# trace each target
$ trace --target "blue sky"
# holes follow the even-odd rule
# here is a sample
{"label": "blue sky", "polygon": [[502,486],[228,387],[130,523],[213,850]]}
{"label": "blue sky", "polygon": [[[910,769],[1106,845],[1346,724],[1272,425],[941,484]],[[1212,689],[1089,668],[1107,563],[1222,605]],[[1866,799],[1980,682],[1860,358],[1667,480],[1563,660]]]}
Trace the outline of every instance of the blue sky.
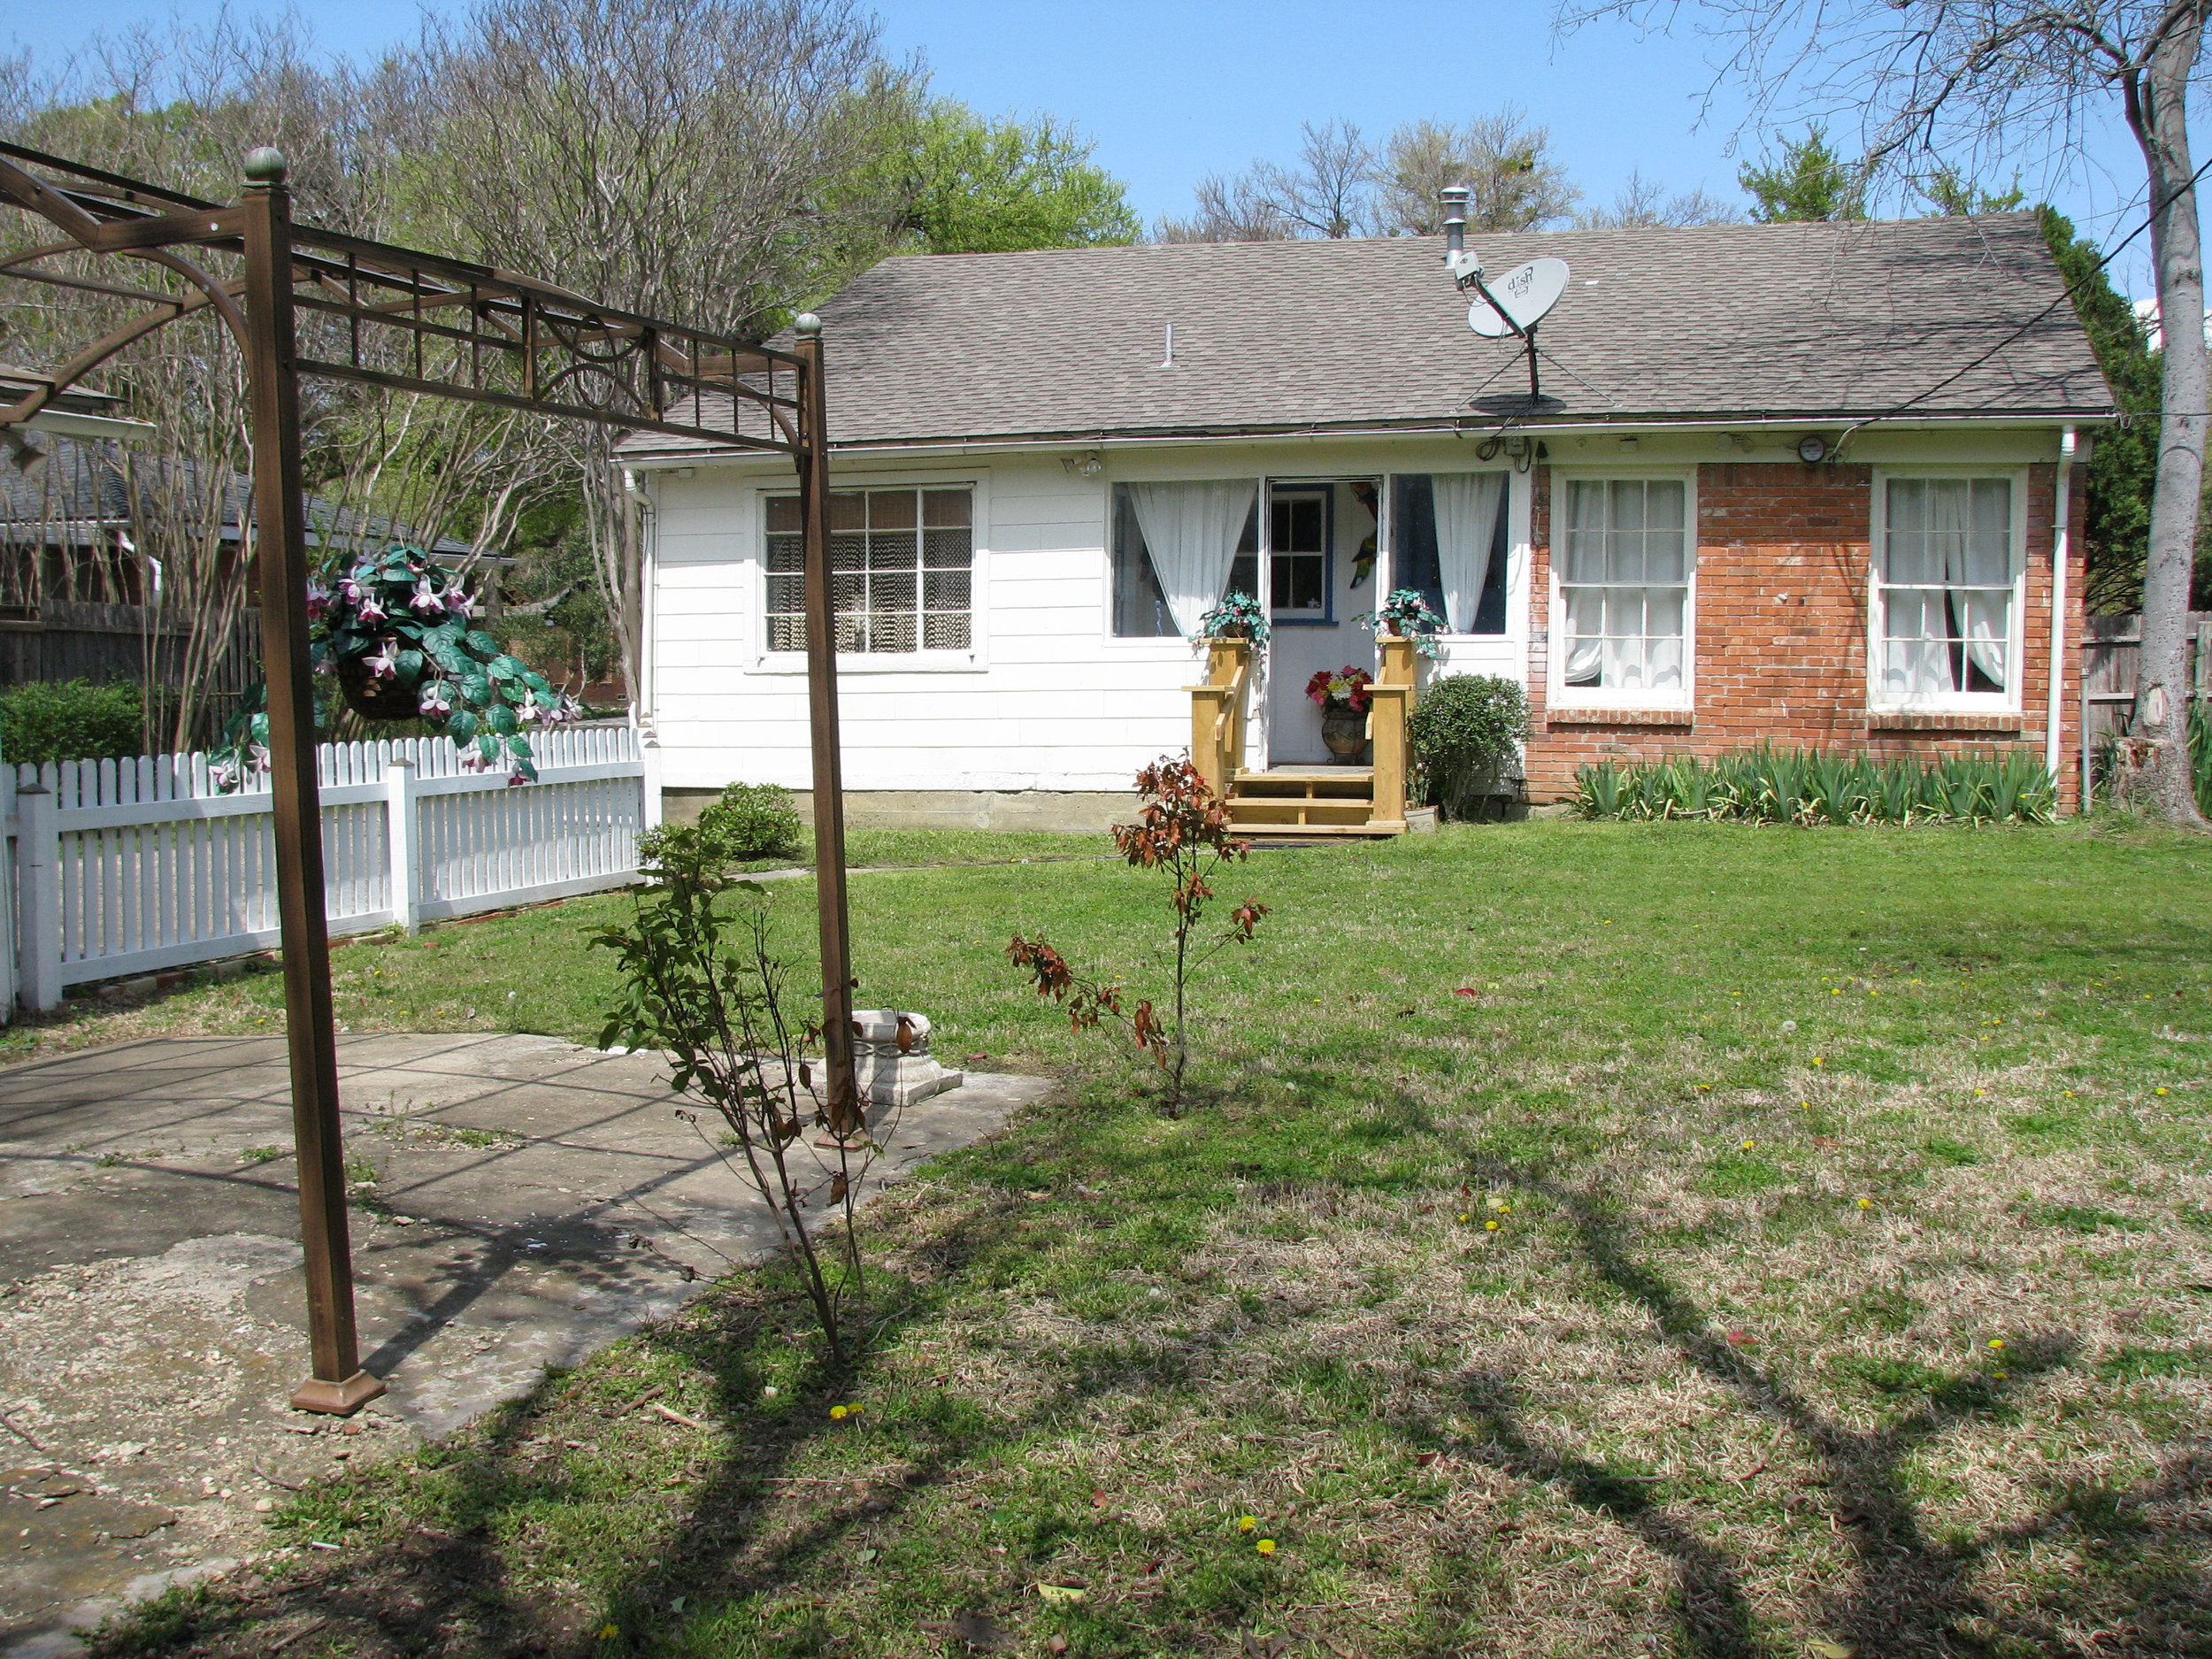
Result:
{"label": "blue sky", "polygon": [[[1605,202],[1633,170],[1675,191],[1697,187],[1734,201],[1740,101],[1724,92],[1709,111],[1701,107],[1713,79],[1694,37],[1644,39],[1617,25],[1555,37],[1545,0],[1118,0],[1113,4],[1038,4],[1036,0],[879,0],[887,42],[895,53],[918,52],[933,69],[937,88],[989,113],[1047,111],[1076,123],[1098,142],[1098,159],[1126,181],[1141,216],[1185,211],[1196,178],[1294,150],[1301,119],[1346,117],[1378,135],[1412,116],[1461,119],[1514,102],[1551,127],[1556,150],[1589,196]],[[0,33],[43,58],[59,58],[100,31],[212,12],[216,0],[77,0],[65,6],[15,7]],[[2101,134],[2088,166],[2064,179],[2027,171],[2023,182],[2070,212],[2093,235],[2133,227],[2140,169],[2123,133]],[[363,55],[413,35],[419,12],[414,4],[342,0],[305,9],[318,43],[333,51]],[[2147,269],[2132,256],[2117,267],[2124,287],[2147,291]]]}

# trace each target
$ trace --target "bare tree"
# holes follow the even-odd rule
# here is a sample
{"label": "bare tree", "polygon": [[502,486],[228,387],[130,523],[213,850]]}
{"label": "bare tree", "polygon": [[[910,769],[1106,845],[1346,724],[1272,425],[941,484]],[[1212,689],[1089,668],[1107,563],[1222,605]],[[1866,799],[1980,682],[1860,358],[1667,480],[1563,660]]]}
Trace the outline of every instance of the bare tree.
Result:
{"label": "bare tree", "polygon": [[1578,229],[1678,227],[1739,222],[1742,216],[1736,207],[1699,189],[1669,195],[1660,184],[1632,172],[1609,206],[1587,208],[1577,212],[1572,222]]}
{"label": "bare tree", "polygon": [[[875,23],[845,0],[488,0],[457,23],[431,23],[420,49],[384,66],[377,96],[410,108],[422,134],[402,203],[434,242],[510,268],[529,271],[608,302],[714,331],[760,335],[871,261],[899,230],[900,204],[853,189],[892,129],[906,130],[918,92],[918,76],[881,59]],[[561,425],[546,433],[581,480],[595,565],[632,687],[637,687],[642,569],[638,531],[604,432]]]}
{"label": "bare tree", "polygon": [[1231,179],[1210,174],[1195,188],[1196,211],[1190,219],[1162,219],[1155,227],[1155,241],[1168,242],[1340,239],[1371,234],[1376,155],[1355,124],[1333,119],[1325,124],[1302,123],[1299,158],[1289,165],[1262,160]]}
{"label": "bare tree", "polygon": [[1156,222],[1152,234],[1155,242],[1165,242],[1283,241],[1294,239],[1296,231],[1249,172],[1232,178],[1207,174],[1195,187],[1195,211],[1188,219],[1164,217]]}
{"label": "bare tree", "polygon": [[[1970,176],[1978,167],[2020,159],[2062,166],[2081,157],[2086,130],[2117,106],[2145,165],[2150,244],[2162,316],[2195,319],[2205,313],[2200,214],[2185,104],[2200,76],[2208,0],[1699,0],[1708,31],[1719,43],[1717,81],[1751,88],[1755,121],[1775,114],[1854,115],[1863,124],[1868,177],[1947,164]],[[2143,596],[2141,686],[2131,754],[2135,793],[2162,818],[2194,830],[2210,829],[2197,809],[2187,745],[2187,606],[2203,476],[2208,419],[2208,352],[2203,330],[2192,325],[2166,331],[2160,443]],[[1557,18],[1564,27],[1611,17],[1666,27],[1678,10],[1671,0],[1564,0]]]}
{"label": "bare tree", "polygon": [[1385,234],[1434,234],[1443,228],[1437,193],[1448,185],[1470,188],[1469,227],[1475,231],[1511,232],[1540,228],[1567,218],[1578,196],[1561,165],[1550,157],[1548,127],[1531,123],[1522,109],[1509,106],[1457,128],[1426,119],[1406,122],[1394,131],[1386,147],[1378,195],[1377,224]]}

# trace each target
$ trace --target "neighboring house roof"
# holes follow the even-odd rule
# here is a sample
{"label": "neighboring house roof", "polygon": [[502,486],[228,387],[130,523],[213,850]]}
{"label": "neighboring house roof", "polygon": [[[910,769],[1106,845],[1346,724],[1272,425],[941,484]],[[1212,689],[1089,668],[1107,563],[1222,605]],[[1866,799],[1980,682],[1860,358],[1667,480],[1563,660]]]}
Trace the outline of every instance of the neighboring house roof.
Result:
{"label": "neighboring house roof", "polygon": [[[1530,409],[1519,342],[1478,337],[1443,267],[1441,238],[1169,244],[1002,254],[904,257],[883,261],[822,307],[830,431],[837,448],[1031,439],[1044,441],[1535,423],[1757,419],[1854,420],[1905,410],[1912,419],[2006,416],[2095,419],[2113,412],[2113,401],[2032,213],[1917,219],[1470,235],[1491,274],[1540,255],[1564,257],[1573,271],[1565,296],[1540,327],[1544,406]],[[631,456],[711,452],[705,443],[638,434],[621,446]],[[1174,324],[1176,368],[1161,368],[1165,325]]]}
{"label": "neighboring house roof", "polygon": [[[28,472],[0,455],[0,545],[89,545],[114,529],[128,529],[131,515],[126,473],[110,447],[50,434],[42,438],[42,458]],[[303,498],[311,545],[340,548],[416,541],[419,533],[401,522],[380,514],[365,514],[311,495]],[[198,467],[189,460],[139,456],[134,466],[146,511],[157,489],[173,484],[182,504],[196,499]],[[224,540],[236,540],[241,504],[250,501],[251,480],[246,474],[234,474],[223,492],[221,533]],[[444,537],[428,550],[441,558],[465,557],[471,550],[467,542]]]}

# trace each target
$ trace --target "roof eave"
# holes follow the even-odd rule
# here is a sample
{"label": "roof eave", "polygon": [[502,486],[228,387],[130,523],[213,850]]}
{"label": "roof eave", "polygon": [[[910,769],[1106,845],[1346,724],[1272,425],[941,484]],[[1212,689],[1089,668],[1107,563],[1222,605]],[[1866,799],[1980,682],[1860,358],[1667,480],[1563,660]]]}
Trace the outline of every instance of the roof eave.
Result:
{"label": "roof eave", "polygon": [[[1585,429],[1727,430],[1778,426],[1947,427],[2003,427],[2110,425],[2121,419],[2118,410],[2108,408],[1894,411],[1891,410],[1809,409],[1677,413],[1557,415],[1529,419],[1466,416],[1402,419],[1232,424],[1207,423],[975,434],[937,434],[832,442],[832,454],[856,455],[948,450],[1049,449],[1293,438],[1484,434],[1514,430],[1538,435]],[[625,465],[652,466],[760,457],[756,450],[702,447],[628,450],[620,457]]]}

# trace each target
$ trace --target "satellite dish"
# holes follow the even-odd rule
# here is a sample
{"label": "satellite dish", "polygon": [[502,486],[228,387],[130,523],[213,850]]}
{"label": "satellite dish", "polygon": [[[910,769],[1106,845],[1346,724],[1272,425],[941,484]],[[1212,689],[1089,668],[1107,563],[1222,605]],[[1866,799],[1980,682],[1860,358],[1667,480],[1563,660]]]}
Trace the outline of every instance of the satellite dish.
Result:
{"label": "satellite dish", "polygon": [[1479,296],[1470,307],[1468,321],[1474,332],[1487,337],[1504,337],[1535,326],[1562,297],[1570,279],[1569,266],[1563,259],[1547,257],[1526,262],[1486,285],[1489,292],[1510,316],[1510,323]]}

